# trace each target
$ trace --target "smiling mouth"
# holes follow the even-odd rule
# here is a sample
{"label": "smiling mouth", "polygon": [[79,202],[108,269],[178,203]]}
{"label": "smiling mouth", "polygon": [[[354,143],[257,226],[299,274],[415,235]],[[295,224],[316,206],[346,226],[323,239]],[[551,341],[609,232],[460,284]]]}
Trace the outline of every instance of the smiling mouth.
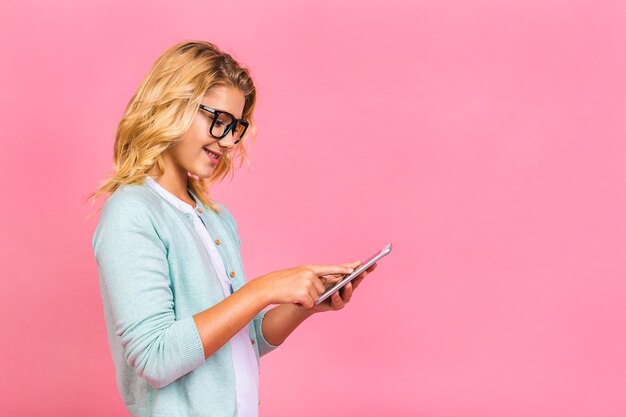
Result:
{"label": "smiling mouth", "polygon": [[207,155],[208,156],[213,160],[218,161],[220,157],[220,156],[205,148],[203,148],[203,149]]}

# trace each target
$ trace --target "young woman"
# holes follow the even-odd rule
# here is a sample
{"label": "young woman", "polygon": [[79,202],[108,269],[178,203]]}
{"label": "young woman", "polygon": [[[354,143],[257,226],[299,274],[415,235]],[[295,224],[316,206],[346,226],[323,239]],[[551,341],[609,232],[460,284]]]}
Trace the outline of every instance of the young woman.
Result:
{"label": "young woman", "polygon": [[256,94],[249,71],[210,42],[190,41],[174,45],[157,60],[131,99],[116,131],[113,173],[90,198],[107,195],[92,241],[98,272],[109,344],[116,369],[116,381],[124,403],[132,416],[258,416],[259,358],[278,347],[305,319],[316,313],[342,309],[349,301],[355,288],[374,265],[323,303],[314,304],[327,287],[359,265],[360,261],[335,265],[308,264],[269,273],[249,281],[245,279],[236,221],[226,207],[210,198],[209,186],[232,171],[234,156],[245,157],[244,140],[254,131],[253,116]]}

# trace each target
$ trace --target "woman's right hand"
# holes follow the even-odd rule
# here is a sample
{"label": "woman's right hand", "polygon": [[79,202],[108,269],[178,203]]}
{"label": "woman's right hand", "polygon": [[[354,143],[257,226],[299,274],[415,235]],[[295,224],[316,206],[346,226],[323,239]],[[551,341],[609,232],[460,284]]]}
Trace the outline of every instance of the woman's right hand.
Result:
{"label": "woman's right hand", "polygon": [[268,304],[285,304],[290,303],[297,304],[306,308],[311,308],[318,299],[325,291],[325,283],[320,277],[328,275],[342,275],[351,273],[353,269],[343,265],[330,265],[308,264],[293,268],[272,272],[262,276],[254,280],[261,286],[261,291],[266,298]]}

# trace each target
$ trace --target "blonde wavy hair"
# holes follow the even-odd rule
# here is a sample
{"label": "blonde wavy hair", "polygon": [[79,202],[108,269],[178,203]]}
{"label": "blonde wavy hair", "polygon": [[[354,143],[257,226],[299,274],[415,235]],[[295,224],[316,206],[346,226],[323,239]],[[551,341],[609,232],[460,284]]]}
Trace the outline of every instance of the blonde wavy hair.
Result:
{"label": "blonde wavy hair", "polygon": [[[102,195],[109,196],[124,184],[141,184],[155,165],[159,176],[164,174],[162,153],[181,140],[191,125],[197,113],[199,103],[210,88],[220,86],[237,88],[243,93],[245,100],[242,118],[250,123],[246,137],[227,153],[223,154],[210,177],[204,180],[188,173],[188,186],[207,207],[219,213],[219,207],[210,197],[209,189],[212,184],[224,178],[229,172],[233,175],[235,157],[239,160],[239,168],[247,158],[245,144],[250,136],[257,137],[253,117],[256,98],[256,90],[248,69],[210,42],[195,40],[180,42],[166,50],[155,62],[128,103],[124,114],[117,127],[115,135],[113,172],[109,178],[100,182],[100,187],[88,196],[86,201],[95,200]],[[89,217],[102,210],[102,206]]]}

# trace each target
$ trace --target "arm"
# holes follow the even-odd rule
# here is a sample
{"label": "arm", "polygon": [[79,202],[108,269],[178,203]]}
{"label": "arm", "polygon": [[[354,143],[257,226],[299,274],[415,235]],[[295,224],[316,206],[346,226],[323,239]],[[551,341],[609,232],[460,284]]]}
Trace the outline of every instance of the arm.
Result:
{"label": "arm", "polygon": [[[291,304],[282,304],[268,311],[264,321],[262,333],[267,341],[274,344],[279,345],[305,320],[314,314],[320,312],[342,309],[349,302],[353,292],[365,276],[376,268],[376,264],[374,264],[351,282],[346,285],[341,293],[337,292],[330,297],[327,301],[311,308],[305,308]],[[360,264],[360,260],[356,262],[345,264],[354,268]],[[335,283],[341,276],[336,276],[332,279],[327,279],[327,282]]]}
{"label": "arm", "polygon": [[261,281],[257,278],[248,283],[219,303],[206,310],[193,316],[196,325],[203,343],[205,359],[207,358],[230,340],[233,336],[253,319],[258,320],[257,339],[259,343],[260,356],[262,356],[280,345],[306,318],[310,317],[313,313],[302,309],[292,304],[282,304],[267,311],[260,311],[268,305],[259,285]]}
{"label": "arm", "polygon": [[161,388],[200,366],[212,354],[228,342],[236,333],[253,320],[260,354],[264,354],[278,347],[264,340],[261,330],[264,316],[267,312],[262,310],[268,303],[260,291],[259,281],[253,280],[219,303],[197,314],[176,320],[173,308],[173,295],[170,287],[167,249],[161,240],[141,202],[113,197],[103,209],[101,218],[92,240],[105,306],[111,309],[113,322],[107,324],[114,328],[122,346],[126,363],[142,378],[154,388]]}
{"label": "arm", "polygon": [[105,309],[110,309],[112,322],[108,322],[107,326],[115,331],[123,350],[125,361],[137,374],[155,388],[161,388],[198,367],[204,363],[203,346],[192,316],[183,317],[177,320],[173,309],[174,303],[170,283],[167,250],[150,219],[150,213],[143,202],[132,195],[122,194],[111,197],[103,208],[100,220],[92,240]]}
{"label": "arm", "polygon": [[263,322],[262,331],[265,338],[270,344],[279,345],[302,323],[314,313],[308,312],[292,304],[281,304],[269,310],[265,315]]}
{"label": "arm", "polygon": [[[270,352],[279,346],[302,322],[316,311],[306,310],[293,304],[281,304],[267,311],[262,311],[255,316],[253,321],[258,343],[259,355],[262,356]],[[254,304],[259,299],[267,300],[259,304],[264,308],[269,304],[268,298],[263,293],[263,288],[262,279],[258,278],[252,280],[229,297],[230,298],[239,292],[245,291],[246,295],[240,298],[246,303]],[[237,223],[229,209],[220,203],[219,205],[223,216],[237,241],[237,245],[241,246],[241,240],[238,231]],[[241,305],[243,301],[237,301],[240,303],[239,310],[246,309]],[[248,318],[250,313],[248,312],[244,318]],[[251,311],[258,310],[258,305]],[[237,327],[241,324],[237,320]],[[205,327],[201,325],[198,327]]]}
{"label": "arm", "polygon": [[[239,289],[219,303],[193,316],[194,321],[202,341],[205,359],[225,345],[238,332],[252,320],[262,319],[262,309],[268,305],[263,297],[259,296],[257,286],[254,280]],[[264,342],[258,336],[259,343]],[[276,347],[271,345],[270,349]]]}

